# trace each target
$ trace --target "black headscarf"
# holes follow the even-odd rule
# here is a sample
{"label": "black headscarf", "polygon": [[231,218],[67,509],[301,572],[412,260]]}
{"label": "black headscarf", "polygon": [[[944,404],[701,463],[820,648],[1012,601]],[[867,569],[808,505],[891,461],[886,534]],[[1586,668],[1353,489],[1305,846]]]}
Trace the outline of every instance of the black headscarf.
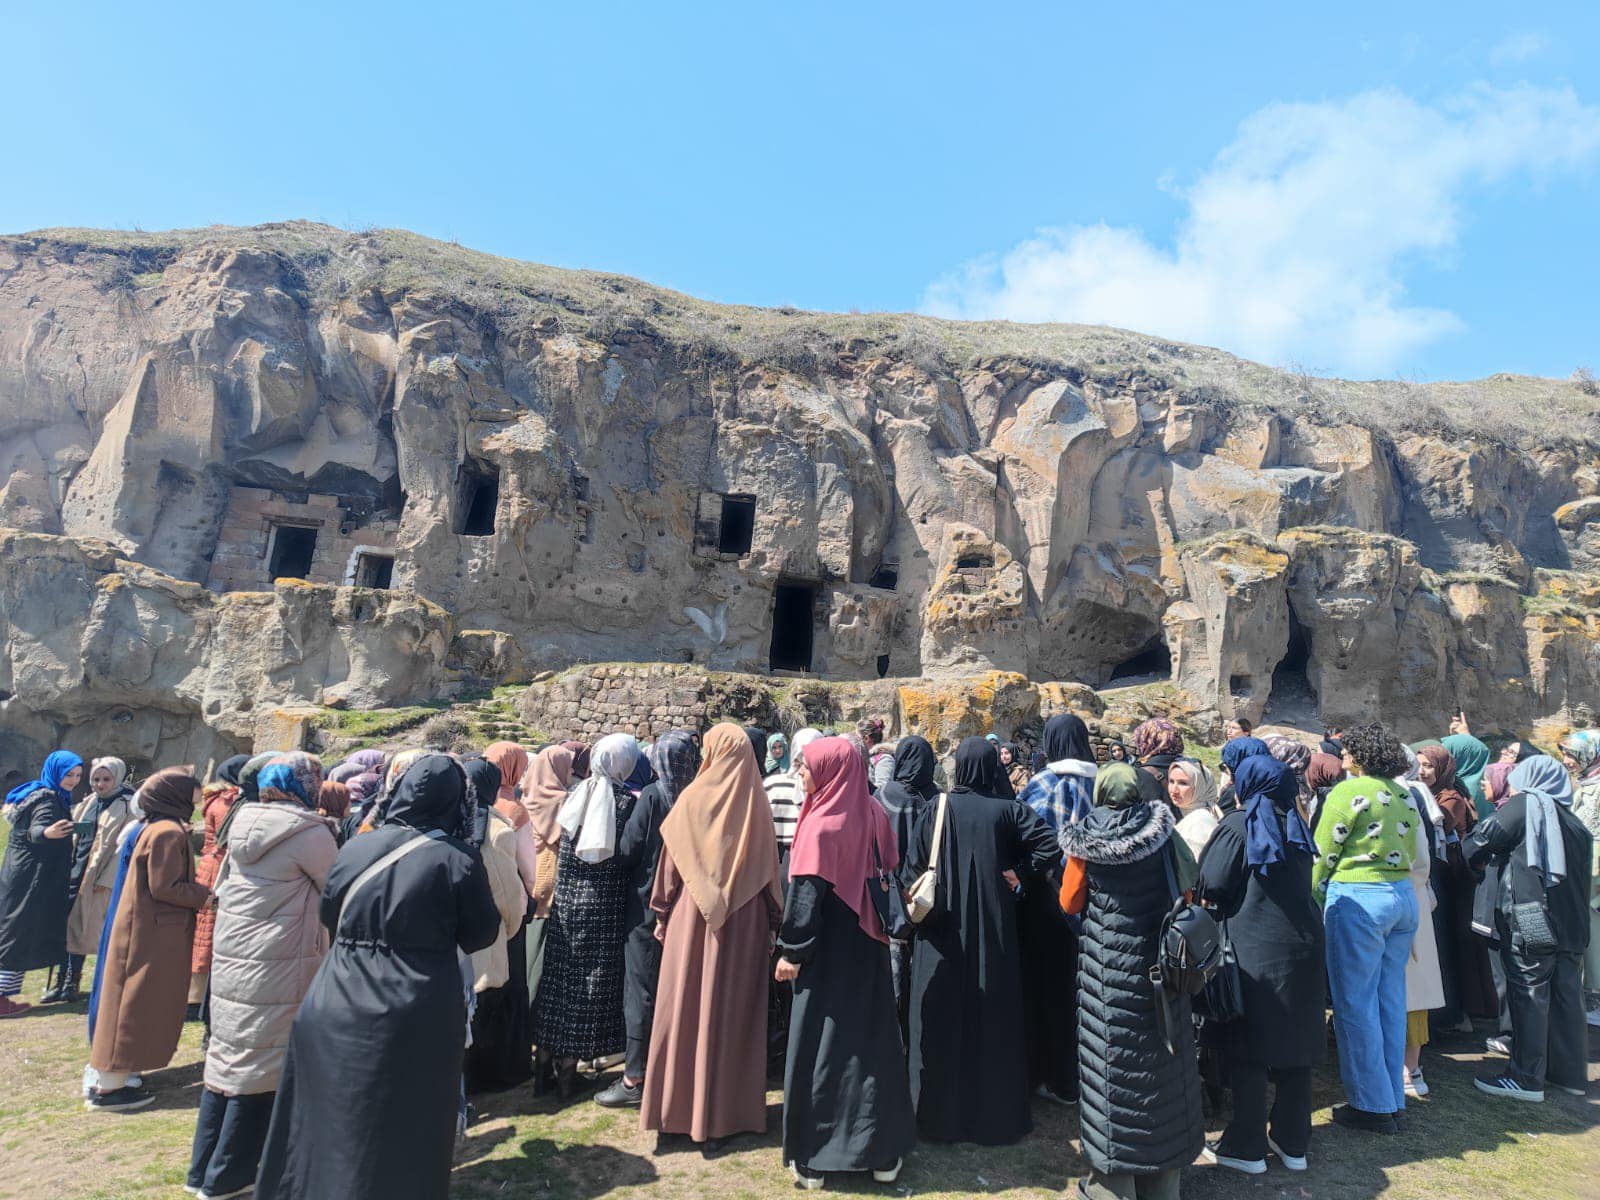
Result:
{"label": "black headscarf", "polygon": [[766,731],[754,726],[744,726],[743,730],[750,742],[755,758],[758,774],[764,770],[767,743],[769,735]]}
{"label": "black headscarf", "polygon": [[216,775],[219,780],[229,785],[237,787],[241,784],[240,775],[244,767],[250,760],[252,756],[240,754],[230,757],[223,761],[216,769]]}
{"label": "black headscarf", "polygon": [[472,843],[480,847],[487,837],[489,816],[502,782],[502,773],[496,765],[481,757],[474,757],[462,763],[461,768],[468,785],[468,801],[473,808]]}
{"label": "black headscarf", "polygon": [[892,759],[892,781],[927,800],[936,796],[935,773],[937,766],[937,757],[930,743],[919,735],[910,735],[901,739],[897,745]]}
{"label": "black headscarf", "polygon": [[1001,767],[997,747],[981,736],[970,736],[961,741],[956,753],[952,791],[965,791],[1005,799],[1013,799],[1014,795],[1005,773]]}
{"label": "black headscarf", "polygon": [[449,836],[464,840],[471,834],[471,827],[464,820],[464,807],[468,788],[466,776],[461,766],[450,755],[435,753],[421,757],[407,769],[389,798],[384,819],[385,824],[401,824],[425,833],[440,831]]}
{"label": "black headscarf", "polygon": [[1065,760],[1094,761],[1087,726],[1079,717],[1070,713],[1063,713],[1050,718],[1044,726],[1043,746],[1048,762],[1059,762]]}

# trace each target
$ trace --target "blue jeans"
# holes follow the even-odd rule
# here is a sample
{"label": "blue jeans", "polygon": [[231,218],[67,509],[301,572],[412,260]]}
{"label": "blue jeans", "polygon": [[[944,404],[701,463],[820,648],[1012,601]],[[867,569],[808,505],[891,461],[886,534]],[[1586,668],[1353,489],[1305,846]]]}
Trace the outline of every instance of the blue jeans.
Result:
{"label": "blue jeans", "polygon": [[1386,883],[1330,883],[1324,910],[1327,960],[1341,1076],[1350,1105],[1371,1113],[1392,1113],[1405,1109],[1403,1074],[1407,1022],[1405,969],[1419,918],[1415,895],[1408,878]]}

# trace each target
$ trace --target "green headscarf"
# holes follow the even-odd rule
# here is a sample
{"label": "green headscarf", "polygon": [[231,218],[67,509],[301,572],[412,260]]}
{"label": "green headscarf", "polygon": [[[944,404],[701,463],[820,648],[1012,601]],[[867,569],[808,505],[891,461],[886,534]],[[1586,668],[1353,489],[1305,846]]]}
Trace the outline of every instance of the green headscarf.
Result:
{"label": "green headscarf", "polygon": [[1441,739],[1440,744],[1450,753],[1456,764],[1458,783],[1474,802],[1480,820],[1492,815],[1495,810],[1493,803],[1486,798],[1482,782],[1483,774],[1490,761],[1490,752],[1485,744],[1470,734],[1452,734]]}
{"label": "green headscarf", "polygon": [[1141,799],[1138,777],[1134,768],[1124,763],[1110,763],[1100,769],[1096,774],[1093,792],[1094,807],[1118,809],[1129,807]]}

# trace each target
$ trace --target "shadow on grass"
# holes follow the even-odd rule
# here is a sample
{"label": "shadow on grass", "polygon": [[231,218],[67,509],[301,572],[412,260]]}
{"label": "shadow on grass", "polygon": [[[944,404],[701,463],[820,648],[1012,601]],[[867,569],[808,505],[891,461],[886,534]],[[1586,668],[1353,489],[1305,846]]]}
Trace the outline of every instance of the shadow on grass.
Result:
{"label": "shadow on grass", "polygon": [[606,1145],[586,1144],[561,1145],[551,1139],[536,1137],[521,1142],[520,1152],[508,1157],[481,1158],[515,1137],[511,1130],[490,1131],[481,1148],[471,1136],[459,1153],[478,1158],[457,1167],[452,1174],[451,1195],[455,1200],[533,1194],[549,1200],[590,1200],[618,1189],[653,1184],[658,1178],[656,1167],[648,1158]]}

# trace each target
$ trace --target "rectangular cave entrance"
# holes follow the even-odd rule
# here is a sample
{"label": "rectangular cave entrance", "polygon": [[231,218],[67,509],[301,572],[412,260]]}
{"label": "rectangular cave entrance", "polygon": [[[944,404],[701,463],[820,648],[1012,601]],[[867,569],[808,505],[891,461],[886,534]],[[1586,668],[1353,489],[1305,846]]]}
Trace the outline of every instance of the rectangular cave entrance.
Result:
{"label": "rectangular cave entrance", "polygon": [[461,503],[462,523],[459,532],[465,536],[481,537],[494,535],[499,493],[499,472],[493,465],[475,461],[470,461],[461,468]]}
{"label": "rectangular cave entrance", "polygon": [[811,671],[812,661],[816,585],[802,582],[780,582],[775,587],[770,655],[770,670]]}
{"label": "rectangular cave entrance", "polygon": [[354,575],[354,586],[382,590],[390,589],[394,564],[394,555],[360,552],[357,557]]}
{"label": "rectangular cave entrance", "polygon": [[722,495],[721,500],[721,511],[718,544],[719,553],[743,556],[751,551],[756,511],[756,497],[752,495]]}
{"label": "rectangular cave entrance", "polygon": [[315,526],[275,525],[272,534],[268,574],[269,580],[284,578],[304,579],[309,577],[316,547],[318,530]]}

